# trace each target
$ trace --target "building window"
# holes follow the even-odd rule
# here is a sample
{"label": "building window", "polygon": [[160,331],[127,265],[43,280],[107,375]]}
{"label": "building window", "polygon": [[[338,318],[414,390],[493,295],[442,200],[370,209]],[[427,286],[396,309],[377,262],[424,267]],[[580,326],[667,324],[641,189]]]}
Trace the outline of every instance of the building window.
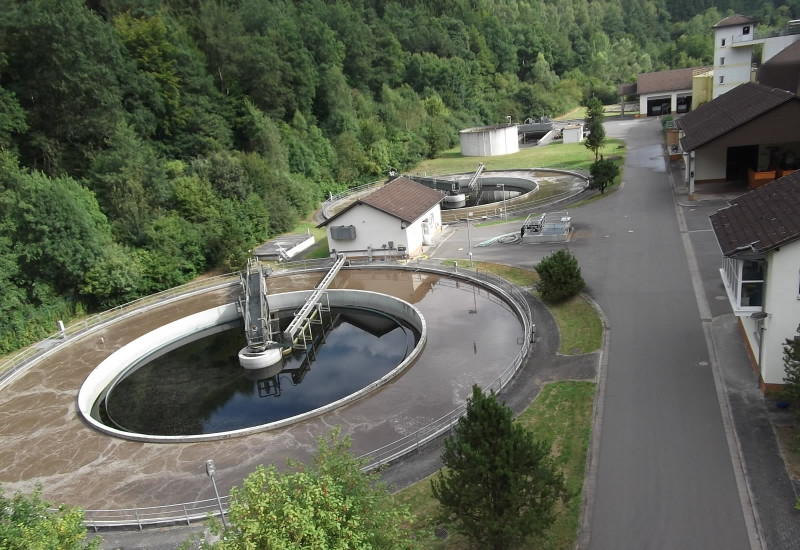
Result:
{"label": "building window", "polygon": [[724,75],[720,75],[719,78],[719,84],[723,84],[724,82]]}
{"label": "building window", "polygon": [[730,301],[735,313],[745,314],[749,312],[761,310],[764,304],[765,276],[766,263],[762,261],[733,259],[724,256],[722,269],[723,281]]}
{"label": "building window", "polygon": [[726,45],[726,40],[727,39],[723,38],[721,40],[721,47],[725,47]]}
{"label": "building window", "polygon": [[725,64],[725,57],[723,56],[721,57],[720,58],[720,64],[719,62],[720,66],[721,66]]}
{"label": "building window", "polygon": [[750,33],[750,26],[744,26],[742,30],[742,34],[745,35],[749,35]]}

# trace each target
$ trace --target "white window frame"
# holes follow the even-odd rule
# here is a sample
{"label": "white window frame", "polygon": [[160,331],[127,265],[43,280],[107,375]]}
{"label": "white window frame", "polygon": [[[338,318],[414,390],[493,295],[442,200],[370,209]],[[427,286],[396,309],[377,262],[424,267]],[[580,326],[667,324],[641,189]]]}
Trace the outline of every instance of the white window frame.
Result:
{"label": "white window frame", "polygon": [[[728,298],[734,313],[737,316],[748,316],[754,312],[763,311],[765,295],[766,269],[766,264],[763,268],[763,279],[752,279],[742,280],[742,274],[745,261],[757,261],[755,260],[744,260],[723,256],[720,272]],[[743,285],[761,283],[761,304],[757,305],[742,305],[742,289]],[[800,292],[800,285],[798,289]]]}

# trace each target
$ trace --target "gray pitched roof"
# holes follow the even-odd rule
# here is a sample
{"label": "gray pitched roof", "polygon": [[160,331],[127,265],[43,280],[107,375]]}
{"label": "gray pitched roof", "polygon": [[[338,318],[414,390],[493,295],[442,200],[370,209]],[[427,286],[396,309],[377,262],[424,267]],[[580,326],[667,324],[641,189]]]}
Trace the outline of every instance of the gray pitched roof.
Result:
{"label": "gray pitched roof", "polygon": [[713,140],[794,98],[794,94],[787,91],[747,82],[738,86],[676,120],[676,124],[684,133],[681,144],[684,151],[691,151]]}
{"label": "gray pitched roof", "polygon": [[761,254],[793,241],[800,239],[800,171],[796,171],[791,174],[749,192],[731,201],[730,206],[710,216],[712,226],[724,256],[735,256],[739,253],[753,252]]}
{"label": "gray pitched roof", "polygon": [[756,20],[750,17],[742,15],[736,15],[727,17],[715,24],[712,28],[718,28],[730,26],[735,26],[747,24],[751,24],[756,23]]}
{"label": "gray pitched roof", "polygon": [[444,195],[442,192],[429,188],[405,177],[400,176],[366,197],[356,201],[321,224],[317,227],[324,226],[359,204],[364,204],[388,214],[410,224],[415,221],[443,199]]}

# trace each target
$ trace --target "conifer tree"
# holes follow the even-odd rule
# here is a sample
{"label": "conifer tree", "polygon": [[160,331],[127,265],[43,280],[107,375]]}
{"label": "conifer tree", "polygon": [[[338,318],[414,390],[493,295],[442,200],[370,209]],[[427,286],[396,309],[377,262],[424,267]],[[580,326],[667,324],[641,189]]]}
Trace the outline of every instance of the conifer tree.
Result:
{"label": "conifer tree", "polygon": [[606,136],[603,124],[605,118],[603,105],[600,99],[594,96],[586,103],[586,116],[584,121],[589,134],[585,141],[585,146],[595,154],[595,162],[599,157],[599,151],[604,145]]}
{"label": "conifer tree", "polygon": [[483,548],[506,550],[517,547],[531,538],[542,534],[554,521],[556,501],[567,499],[563,475],[556,468],[545,443],[535,440],[533,434],[520,425],[512,422],[512,411],[504,404],[499,402],[493,391],[487,395],[475,384],[465,415],[445,442],[442,457],[445,467],[431,482],[433,494],[440,502],[443,519]]}
{"label": "conifer tree", "polygon": [[559,250],[546,257],[534,267],[541,278],[537,287],[543,299],[549,302],[558,302],[571,297],[581,292],[585,285],[578,262],[572,253],[566,250]]}

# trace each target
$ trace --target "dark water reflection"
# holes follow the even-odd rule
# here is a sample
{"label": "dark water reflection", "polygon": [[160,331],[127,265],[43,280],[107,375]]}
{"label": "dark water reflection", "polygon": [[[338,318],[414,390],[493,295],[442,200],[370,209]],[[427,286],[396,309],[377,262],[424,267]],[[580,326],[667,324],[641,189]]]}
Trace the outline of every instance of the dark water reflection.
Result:
{"label": "dark water reflection", "polygon": [[305,413],[347,396],[377,380],[398,365],[414,347],[418,337],[414,330],[385,315],[361,309],[335,308],[326,317],[324,340],[321,327],[315,326],[315,337],[319,344],[311,351],[295,351],[286,359],[280,376],[259,379],[239,366],[237,355],[244,343],[243,327],[238,326],[189,343],[152,360],[119,382],[109,394],[100,414],[104,422],[123,430],[154,435],[185,435],[215,433],[261,425]]}

